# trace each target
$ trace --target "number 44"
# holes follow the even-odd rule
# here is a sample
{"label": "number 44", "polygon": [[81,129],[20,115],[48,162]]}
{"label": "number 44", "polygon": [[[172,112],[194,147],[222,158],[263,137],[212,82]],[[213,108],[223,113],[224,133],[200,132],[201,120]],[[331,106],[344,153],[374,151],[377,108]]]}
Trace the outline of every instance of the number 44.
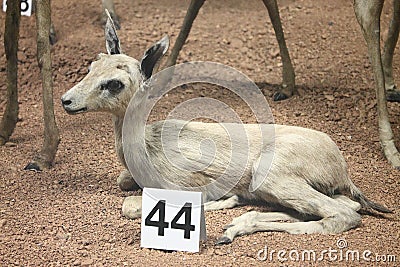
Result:
{"label": "number 44", "polygon": [[[32,0],[20,0],[21,6],[21,15],[30,16],[31,16],[32,10]],[[3,0],[3,11],[6,12],[7,6],[7,0]]]}
{"label": "number 44", "polygon": [[[180,209],[171,222],[171,229],[179,229],[184,230],[184,239],[190,239],[190,232],[195,230],[195,225],[191,225],[191,219],[192,203],[186,202],[184,206]],[[165,200],[160,200],[154,207],[145,219],[145,226],[151,226],[158,227],[158,236],[164,236],[164,229],[169,227],[169,223],[165,221],[165,207],[166,203]],[[177,222],[185,214],[185,222],[182,224]],[[158,211],[159,213],[159,220],[151,220]]]}

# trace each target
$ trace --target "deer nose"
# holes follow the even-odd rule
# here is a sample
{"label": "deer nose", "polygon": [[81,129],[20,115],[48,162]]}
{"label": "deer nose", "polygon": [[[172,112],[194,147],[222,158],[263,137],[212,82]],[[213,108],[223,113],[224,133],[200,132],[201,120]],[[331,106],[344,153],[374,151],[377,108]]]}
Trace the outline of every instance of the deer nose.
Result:
{"label": "deer nose", "polygon": [[62,104],[63,106],[67,106],[71,104],[72,102],[72,101],[68,99],[64,100],[66,99],[61,99]]}

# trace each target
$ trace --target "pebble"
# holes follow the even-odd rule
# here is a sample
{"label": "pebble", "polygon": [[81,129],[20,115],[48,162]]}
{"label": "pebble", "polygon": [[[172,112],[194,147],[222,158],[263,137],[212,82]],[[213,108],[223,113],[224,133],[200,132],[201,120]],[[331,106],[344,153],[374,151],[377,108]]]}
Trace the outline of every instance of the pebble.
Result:
{"label": "pebble", "polygon": [[83,260],[80,264],[80,266],[92,266],[94,262],[93,259],[87,259]]}
{"label": "pebble", "polygon": [[332,95],[326,94],[324,95],[327,100],[330,101],[332,101],[336,98]]}
{"label": "pebble", "polygon": [[7,147],[15,147],[18,145],[16,143],[12,142],[6,142],[5,145]]}

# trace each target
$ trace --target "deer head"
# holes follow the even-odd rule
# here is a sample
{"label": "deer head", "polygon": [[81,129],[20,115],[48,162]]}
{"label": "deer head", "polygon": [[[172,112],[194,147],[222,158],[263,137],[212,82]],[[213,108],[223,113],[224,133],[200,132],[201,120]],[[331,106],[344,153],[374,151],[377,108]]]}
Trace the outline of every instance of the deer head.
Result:
{"label": "deer head", "polygon": [[109,112],[118,116],[123,116],[130,100],[144,82],[151,77],[155,65],[166,52],[169,45],[169,38],[166,36],[149,48],[144,54],[140,61],[126,55],[121,52],[120,43],[114,23],[109,15],[105,29],[105,34],[107,54],[99,54],[96,61],[92,62],[89,68],[89,73],[77,84],[63,95],[61,99],[63,106],[67,113],[72,114],[76,114],[86,112],[100,111]]}

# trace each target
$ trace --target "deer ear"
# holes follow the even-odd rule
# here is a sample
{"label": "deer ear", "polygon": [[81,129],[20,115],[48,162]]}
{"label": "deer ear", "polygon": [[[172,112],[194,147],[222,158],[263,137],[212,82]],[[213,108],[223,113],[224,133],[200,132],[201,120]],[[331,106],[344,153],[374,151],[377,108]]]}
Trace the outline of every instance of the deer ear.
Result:
{"label": "deer ear", "polygon": [[107,20],[105,27],[106,48],[109,55],[117,54],[121,54],[120,42],[116,32],[116,29],[113,21],[110,14],[107,9],[105,11],[108,17]]}
{"label": "deer ear", "polygon": [[150,78],[153,72],[154,67],[157,63],[167,51],[169,46],[169,38],[166,34],[161,40],[156,43],[145,52],[141,61],[141,70],[146,79]]}

